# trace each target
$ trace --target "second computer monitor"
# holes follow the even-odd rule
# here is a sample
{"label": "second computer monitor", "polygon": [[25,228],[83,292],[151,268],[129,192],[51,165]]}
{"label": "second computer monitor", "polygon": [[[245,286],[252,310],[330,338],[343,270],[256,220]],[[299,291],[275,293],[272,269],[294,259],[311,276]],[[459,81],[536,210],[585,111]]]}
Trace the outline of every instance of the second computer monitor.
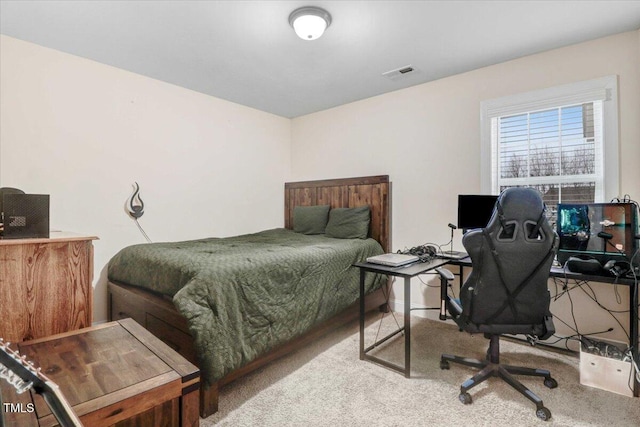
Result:
{"label": "second computer monitor", "polygon": [[490,219],[498,196],[494,195],[458,195],[458,220],[457,227],[463,230],[482,228],[486,226]]}
{"label": "second computer monitor", "polygon": [[619,260],[628,263],[634,255],[637,248],[638,217],[635,204],[629,203],[601,203],[579,204],[566,204],[560,203],[558,207],[557,224],[557,231],[559,238],[558,260],[563,264],[572,256],[595,258],[603,264],[610,260]]}

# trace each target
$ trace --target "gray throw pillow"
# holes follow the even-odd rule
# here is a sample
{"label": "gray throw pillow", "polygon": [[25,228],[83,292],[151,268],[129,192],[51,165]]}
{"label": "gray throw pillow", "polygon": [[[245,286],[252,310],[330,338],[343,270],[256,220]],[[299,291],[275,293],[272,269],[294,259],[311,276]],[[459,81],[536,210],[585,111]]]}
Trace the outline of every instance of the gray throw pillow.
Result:
{"label": "gray throw pillow", "polygon": [[347,239],[366,239],[368,236],[370,217],[370,209],[368,205],[355,208],[334,208],[329,213],[329,220],[325,232],[328,237]]}
{"label": "gray throw pillow", "polygon": [[330,206],[328,205],[319,205],[315,206],[295,206],[293,213],[293,228],[295,232],[305,234],[324,234],[327,223]]}

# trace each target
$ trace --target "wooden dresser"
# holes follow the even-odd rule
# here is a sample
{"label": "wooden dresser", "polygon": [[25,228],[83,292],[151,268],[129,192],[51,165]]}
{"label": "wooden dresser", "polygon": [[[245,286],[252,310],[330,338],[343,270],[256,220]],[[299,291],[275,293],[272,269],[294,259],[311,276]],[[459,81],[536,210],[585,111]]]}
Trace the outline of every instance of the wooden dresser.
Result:
{"label": "wooden dresser", "polygon": [[50,232],[50,238],[18,239],[0,239],[0,330],[0,337],[10,342],[18,342],[38,338],[91,326],[93,315],[92,305],[93,301],[93,241],[98,237],[62,232]]}

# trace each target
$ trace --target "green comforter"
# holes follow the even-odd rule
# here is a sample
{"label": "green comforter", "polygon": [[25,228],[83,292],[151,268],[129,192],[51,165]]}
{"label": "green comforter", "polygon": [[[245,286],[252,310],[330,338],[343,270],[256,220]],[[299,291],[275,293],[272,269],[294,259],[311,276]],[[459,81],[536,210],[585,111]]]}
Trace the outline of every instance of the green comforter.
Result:
{"label": "green comforter", "polygon": [[[227,238],[213,238],[181,242],[135,245],[123,249],[110,260],[108,267],[108,280],[144,287],[171,296],[177,309],[187,320],[198,351],[203,378],[210,384],[273,348],[302,334],[318,323],[336,314],[357,300],[359,293],[359,272],[352,264],[383,252],[381,247],[374,239],[334,239],[322,235],[310,236],[283,229],[273,229],[257,233]],[[378,288],[382,282],[382,276],[367,275],[366,293]]]}

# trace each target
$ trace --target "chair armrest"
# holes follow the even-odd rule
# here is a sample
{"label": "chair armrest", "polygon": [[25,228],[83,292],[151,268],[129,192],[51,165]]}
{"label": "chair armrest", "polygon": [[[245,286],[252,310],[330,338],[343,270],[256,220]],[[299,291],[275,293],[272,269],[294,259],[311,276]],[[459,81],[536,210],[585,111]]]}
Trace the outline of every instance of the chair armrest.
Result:
{"label": "chair armrest", "polygon": [[471,312],[472,300],[474,289],[473,287],[466,288],[467,297],[463,299],[460,299],[462,306],[459,304],[455,304],[455,309],[459,310],[459,315],[456,317],[454,319],[460,328],[463,330],[467,323]]}
{"label": "chair armrest", "polygon": [[459,318],[463,311],[461,304],[459,299],[449,299],[448,304],[448,309],[449,311],[452,315],[454,319],[455,319]]}
{"label": "chair armrest", "polygon": [[[549,338],[555,334],[555,326],[553,322],[553,315],[549,312],[545,315],[544,320],[545,333],[538,337],[539,340],[545,340]],[[550,293],[548,290],[548,294],[550,295]]]}
{"label": "chair armrest", "polygon": [[553,316],[550,314],[547,315],[545,315],[544,319],[545,333],[541,336],[537,338],[540,340],[546,340],[555,334],[555,327],[553,321]]}
{"label": "chair armrest", "polygon": [[449,270],[442,267],[439,267],[434,270],[441,276],[441,280],[450,281],[454,280],[454,274]]}
{"label": "chair armrest", "polygon": [[454,280],[454,276],[452,272],[447,269],[439,267],[434,270],[440,275],[441,287],[441,301],[439,319],[442,320],[447,320],[446,312],[450,299],[447,292],[450,281]]}

